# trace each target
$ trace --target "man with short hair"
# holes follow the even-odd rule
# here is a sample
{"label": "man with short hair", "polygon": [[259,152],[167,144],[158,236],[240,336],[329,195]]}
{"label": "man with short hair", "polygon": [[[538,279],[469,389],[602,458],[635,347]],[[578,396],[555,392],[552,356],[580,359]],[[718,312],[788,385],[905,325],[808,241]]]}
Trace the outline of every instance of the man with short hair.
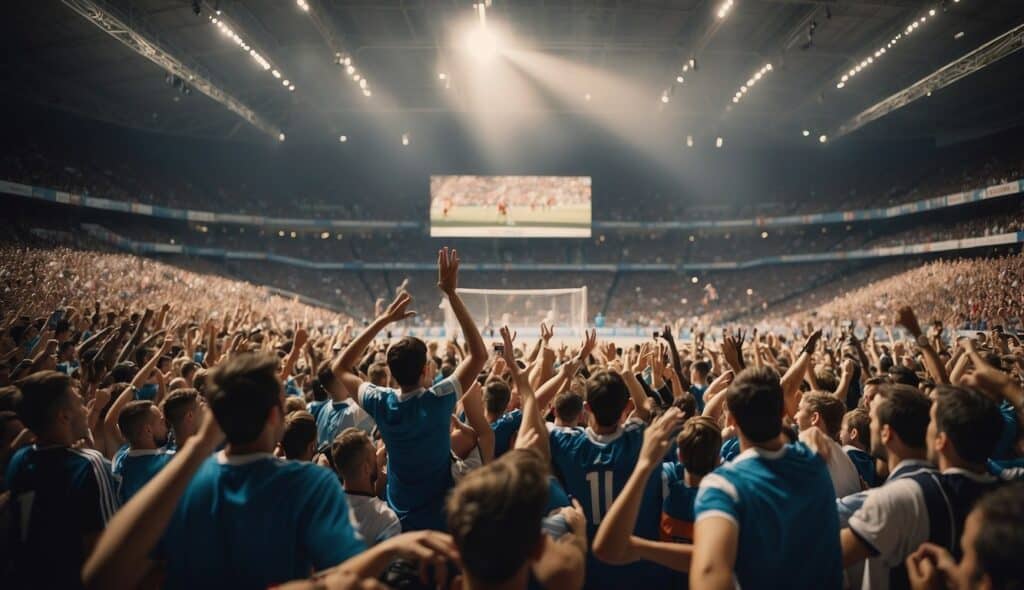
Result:
{"label": "man with short hair", "polygon": [[167,444],[168,430],[164,417],[158,407],[150,401],[138,400],[127,404],[118,417],[118,425],[129,446],[124,458],[117,464],[114,474],[121,478],[120,495],[121,502],[125,503],[173,458],[174,452],[163,447]]}
{"label": "man with short hair", "polygon": [[703,397],[709,385],[708,381],[711,369],[711,364],[703,359],[692,363],[690,367],[690,379],[691,383],[689,392],[693,397],[696,402],[698,414],[703,413],[705,402]]}
{"label": "man with short hair", "polygon": [[[494,588],[521,590],[527,588],[532,573],[543,585],[546,580],[561,582],[551,587],[580,588],[584,578],[584,554],[586,550],[585,524],[579,509],[563,508],[560,513],[569,531],[555,541],[543,531],[542,526],[549,498],[548,474],[545,464],[538,454],[530,450],[516,449],[505,454],[502,458],[471,472],[459,482],[447,500],[447,524],[459,552],[463,573],[463,587],[471,590]],[[597,582],[591,576],[588,581]]]}
{"label": "man with short hair", "polygon": [[388,452],[387,502],[402,521],[403,530],[431,529],[444,530],[444,496],[452,486],[450,424],[457,400],[475,381],[487,359],[487,349],[471,315],[457,292],[459,260],[456,251],[443,248],[438,254],[439,289],[446,295],[450,307],[460,325],[466,345],[466,355],[449,378],[433,384],[432,363],[428,363],[426,343],[409,335],[391,344],[386,353],[388,368],[400,389],[382,388],[366,382],[354,372],[356,364],[375,337],[387,326],[415,315],[408,307],[413,300],[407,292],[400,293],[389,307],[346,347],[333,363],[332,368],[342,386],[349,392],[355,392],[359,405],[375,420]]}
{"label": "man with short hair", "polygon": [[891,477],[889,482],[867,494],[862,507],[850,517],[848,528],[842,530],[843,561],[847,566],[857,564],[869,557],[879,557],[866,562],[863,589],[906,587],[907,577],[904,560],[925,541],[945,547],[955,555],[960,554],[955,544],[967,514],[981,495],[994,488],[998,481],[986,471],[986,460],[996,445],[1002,424],[998,408],[994,402],[977,391],[951,386],[938,386],[929,411],[930,418],[925,436],[929,458],[937,464],[941,474],[925,471],[898,478]]}
{"label": "man with short hair", "polygon": [[[581,502],[588,524],[588,538],[593,539],[598,527],[631,475],[637,462],[649,413],[645,406],[646,396],[633,371],[598,370],[586,382],[586,406],[589,422],[587,428],[563,427],[549,428],[549,434],[552,463],[568,494]],[[611,565],[588,555],[588,585],[595,588],[620,587],[642,576],[651,575],[661,581],[667,573],[650,564]],[[646,483],[639,516],[635,521],[634,531],[636,535],[648,539],[658,539],[662,499],[660,479],[651,475]],[[627,419],[631,409],[635,409],[638,417]]]}
{"label": "man with short hair", "polygon": [[811,428],[819,428],[826,436],[824,442],[829,447],[826,462],[835,490],[835,497],[841,498],[861,490],[860,477],[855,466],[836,440],[839,434],[846,405],[834,394],[818,391],[803,393],[794,419],[801,431]]}
{"label": "man with short hair", "polygon": [[1024,586],[1024,563],[1020,560],[1024,551],[1024,483],[1014,483],[985,495],[975,506],[967,517],[960,542],[963,558],[958,562],[945,548],[926,542],[906,560],[911,586],[915,590],[930,590],[942,588],[957,590],[1018,590]]}
{"label": "man with short hair", "polygon": [[376,450],[368,435],[359,429],[348,428],[338,435],[331,446],[331,455],[334,468],[341,479],[349,501],[353,520],[357,530],[368,545],[373,545],[401,533],[401,524],[397,516],[391,508],[376,496],[377,480],[382,475],[377,463]]}
{"label": "man with short hair", "polygon": [[708,417],[698,416],[687,420],[676,438],[677,461],[662,463],[663,488],[663,504],[661,520],[661,540],[690,543],[693,539],[694,506],[700,482],[720,464],[721,430],[715,422]]}
{"label": "man with short hair", "polygon": [[311,414],[303,409],[290,412],[286,415],[283,435],[279,444],[281,451],[286,459],[300,461],[312,461],[316,454],[317,448],[317,428],[315,420]]}
{"label": "man with short hair", "polygon": [[485,384],[483,390],[483,402],[485,415],[495,435],[494,458],[499,457],[510,449],[512,441],[521,426],[523,418],[522,411],[518,409],[507,411],[511,398],[511,389],[508,383],[499,378],[491,378]]}
{"label": "man with short hair", "polygon": [[853,463],[865,484],[870,488],[878,486],[877,474],[875,459],[868,451],[871,437],[870,426],[870,416],[867,410],[858,408],[849,411],[844,414],[839,437],[842,449]]}
{"label": "man with short hair", "polygon": [[[701,481],[695,507],[696,520],[690,578],[690,587],[722,589],[738,586],[746,588],[782,586],[797,588],[840,589],[843,583],[834,490],[825,462],[802,442],[787,444],[782,422],[785,409],[782,386],[778,375],[770,369],[753,368],[742,371],[726,391],[727,424],[737,430],[742,452],[731,462],[720,467]],[[801,438],[824,438],[808,430]]]}
{"label": "man with short hair", "polygon": [[13,570],[5,575],[4,586],[12,588],[81,588],[80,570],[99,534],[118,507],[117,484],[111,473],[110,463],[96,450],[73,448],[77,442],[89,437],[86,408],[67,375],[54,371],[40,371],[16,383],[20,391],[15,408],[21,420],[36,436],[36,444],[22,448],[14,454],[7,468],[6,485],[11,494],[12,558]]}
{"label": "man with short hair", "polygon": [[187,440],[197,432],[202,420],[202,414],[204,406],[203,399],[195,389],[187,388],[172,390],[162,404],[162,412],[173,435],[174,443],[174,448],[181,448]]}
{"label": "man with short hair", "polygon": [[553,408],[555,420],[554,425],[560,427],[578,427],[583,410],[584,402],[582,396],[572,391],[566,391],[557,395],[554,401]]}
{"label": "man with short hair", "polygon": [[279,359],[275,355],[246,353],[235,355],[212,370],[207,379],[210,408],[225,435],[228,446],[205,461],[187,487],[166,530],[158,553],[166,560],[166,585],[171,588],[265,587],[308,576],[312,572],[336,565],[364,549],[350,522],[345,494],[335,476],[328,470],[310,463],[277,459],[272,453],[284,431],[283,391],[278,372]]}
{"label": "man with short hair", "polygon": [[372,432],[376,424],[372,418],[352,399],[351,394],[334,374],[331,361],[327,360],[321,363],[318,374],[319,387],[327,393],[328,400],[309,403],[309,410],[316,420],[317,430],[317,444],[322,447],[329,445],[342,430],[351,427],[356,427],[367,433]]}

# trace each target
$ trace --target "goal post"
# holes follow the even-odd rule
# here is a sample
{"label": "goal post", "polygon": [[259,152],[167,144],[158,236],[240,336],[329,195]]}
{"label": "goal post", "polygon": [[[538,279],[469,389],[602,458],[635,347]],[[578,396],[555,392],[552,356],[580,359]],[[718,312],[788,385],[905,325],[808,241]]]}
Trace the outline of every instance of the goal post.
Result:
{"label": "goal post", "polygon": [[[576,288],[548,289],[482,289],[458,288],[457,291],[485,338],[498,338],[498,331],[505,324],[517,332],[519,341],[532,340],[540,336],[540,324],[544,322],[555,327],[555,339],[581,339],[589,323],[587,303],[587,286]],[[445,298],[441,304],[444,313],[445,337],[460,333],[459,325]]]}

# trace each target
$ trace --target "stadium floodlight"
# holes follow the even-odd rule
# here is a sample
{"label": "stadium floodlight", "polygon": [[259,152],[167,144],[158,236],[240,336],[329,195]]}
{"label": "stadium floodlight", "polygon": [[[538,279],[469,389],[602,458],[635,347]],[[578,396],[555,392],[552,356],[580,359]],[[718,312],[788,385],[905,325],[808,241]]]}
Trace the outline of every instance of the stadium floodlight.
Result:
{"label": "stadium floodlight", "polygon": [[691,276],[691,283],[696,284],[699,282],[699,278],[697,276],[693,276],[692,278]]}
{"label": "stadium floodlight", "polygon": [[845,135],[858,129],[933,92],[946,87],[1024,48],[1024,24],[1020,24],[989,41],[958,59],[951,62],[918,81],[859,113],[841,125],[836,136]]}
{"label": "stadium floodlight", "polygon": [[716,148],[720,148],[723,146],[724,142],[723,138],[719,136],[719,137],[716,138],[716,143],[715,141]]}
{"label": "stadium floodlight", "polygon": [[805,129],[805,130],[802,131],[802,135],[805,137],[807,137],[810,135],[810,131]]}
{"label": "stadium floodlight", "polygon": [[202,67],[179,51],[176,56],[162,44],[155,41],[154,37],[135,23],[129,26],[130,20],[122,16],[108,2],[97,2],[93,0],[62,0],[66,5],[88,21],[119,41],[136,53],[154,63],[170,74],[189,80],[194,88],[238,115],[256,128],[273,137],[279,136],[280,130],[255,112],[252,108],[230,94],[215,83]]}
{"label": "stadium floodlight", "polygon": [[661,96],[661,102],[667,104],[670,100],[670,96],[668,90],[662,92],[664,93]]}
{"label": "stadium floodlight", "polygon": [[402,145],[404,146],[408,146],[410,142],[410,139],[408,134],[407,133],[403,133],[401,139]]}
{"label": "stadium floodlight", "polygon": [[686,81],[682,75],[678,75],[676,78],[677,83],[682,84]]}
{"label": "stadium floodlight", "polygon": [[346,143],[348,139],[346,135],[340,135],[339,138],[339,142],[342,143]]}
{"label": "stadium floodlight", "polygon": [[285,142],[286,137],[285,133],[281,132],[278,136],[279,141],[283,142],[284,140]]}
{"label": "stadium floodlight", "polygon": [[498,39],[494,32],[485,25],[481,24],[472,26],[465,34],[464,41],[464,48],[468,54],[479,62],[487,62],[493,59],[498,53]]}
{"label": "stadium floodlight", "polygon": [[767,231],[763,231],[761,234],[761,238],[763,239],[767,239],[769,234],[768,233]]}
{"label": "stadium floodlight", "polygon": [[[305,0],[296,0],[299,7],[309,16],[310,20],[329,49],[333,58],[334,63],[340,67],[344,67],[347,75],[352,76],[356,73],[356,68],[349,52],[342,47],[340,39],[329,19],[322,15],[319,7],[313,7]],[[365,86],[361,88],[365,97],[373,96],[369,88]],[[355,83],[359,83],[359,78],[354,78]]]}
{"label": "stadium floodlight", "polygon": [[879,47],[867,57],[860,62],[858,66],[851,70],[839,80],[836,87],[840,89],[844,88],[849,79],[851,79],[884,55],[897,44],[904,35],[911,35],[923,24],[927,22],[929,18],[936,17],[938,13],[935,8],[930,8],[927,13],[913,20],[904,28],[902,33],[898,34],[890,40],[883,46]]}
{"label": "stadium floodlight", "polygon": [[827,135],[823,134],[819,136],[819,142],[824,144],[828,141]]}
{"label": "stadium floodlight", "polygon": [[[262,69],[271,73],[276,79],[280,79],[282,76],[279,69],[275,68],[268,58],[266,57],[265,52],[261,52],[245,40],[244,36],[239,27],[228,22],[227,18],[218,10],[215,12],[218,16],[209,15],[208,19],[222,34],[231,40],[251,57]],[[283,85],[290,91],[295,91],[289,84]]]}
{"label": "stadium floodlight", "polygon": [[768,62],[757,71],[748,78],[745,84],[741,85],[739,89],[732,99],[733,103],[739,103],[747,93],[773,70],[773,66]]}
{"label": "stadium floodlight", "polygon": [[694,140],[692,135],[687,135],[686,138],[686,143],[687,147],[691,147],[691,149],[694,145]]}

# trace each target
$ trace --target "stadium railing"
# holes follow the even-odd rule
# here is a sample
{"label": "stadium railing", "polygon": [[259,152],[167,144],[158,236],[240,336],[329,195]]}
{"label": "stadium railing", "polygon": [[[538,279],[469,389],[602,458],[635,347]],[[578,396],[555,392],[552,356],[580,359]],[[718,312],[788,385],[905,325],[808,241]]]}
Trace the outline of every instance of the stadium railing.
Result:
{"label": "stadium railing", "polygon": [[[1024,243],[1024,231],[959,239],[852,250],[780,255],[741,261],[673,264],[659,263],[632,264],[628,263],[611,264],[527,263],[462,263],[461,268],[468,271],[583,272],[623,272],[739,270],[771,265],[870,259],[967,250],[978,248]],[[218,248],[134,241],[94,224],[82,224],[82,228],[92,237],[126,251],[138,254],[176,254],[236,260],[270,261],[307,269],[334,270],[430,271],[436,268],[434,264],[414,262],[321,262],[266,252],[229,250]]]}
{"label": "stadium railing", "polygon": [[[212,223],[256,226],[276,229],[388,231],[423,228],[425,224],[417,221],[361,220],[270,217],[173,208],[76,194],[4,180],[0,180],[0,193],[66,205],[200,223]],[[594,221],[592,227],[596,230],[611,230],[630,231],[755,228],[846,223],[895,218],[998,198],[1008,197],[1024,192],[1024,178],[987,187],[940,196],[889,207],[830,212],[814,214],[724,220],[627,222],[617,221]]]}

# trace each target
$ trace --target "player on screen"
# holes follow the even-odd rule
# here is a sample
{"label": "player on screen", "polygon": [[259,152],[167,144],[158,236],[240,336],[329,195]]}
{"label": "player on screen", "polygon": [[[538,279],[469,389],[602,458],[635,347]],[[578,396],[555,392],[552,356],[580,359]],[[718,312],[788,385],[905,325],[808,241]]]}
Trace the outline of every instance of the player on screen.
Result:
{"label": "player on screen", "polygon": [[508,210],[508,202],[504,196],[500,196],[497,203],[498,221],[506,224],[507,225],[513,225]]}
{"label": "player on screen", "polygon": [[442,214],[445,219],[447,219],[450,211],[453,207],[453,203],[451,197],[446,197],[442,199]]}

